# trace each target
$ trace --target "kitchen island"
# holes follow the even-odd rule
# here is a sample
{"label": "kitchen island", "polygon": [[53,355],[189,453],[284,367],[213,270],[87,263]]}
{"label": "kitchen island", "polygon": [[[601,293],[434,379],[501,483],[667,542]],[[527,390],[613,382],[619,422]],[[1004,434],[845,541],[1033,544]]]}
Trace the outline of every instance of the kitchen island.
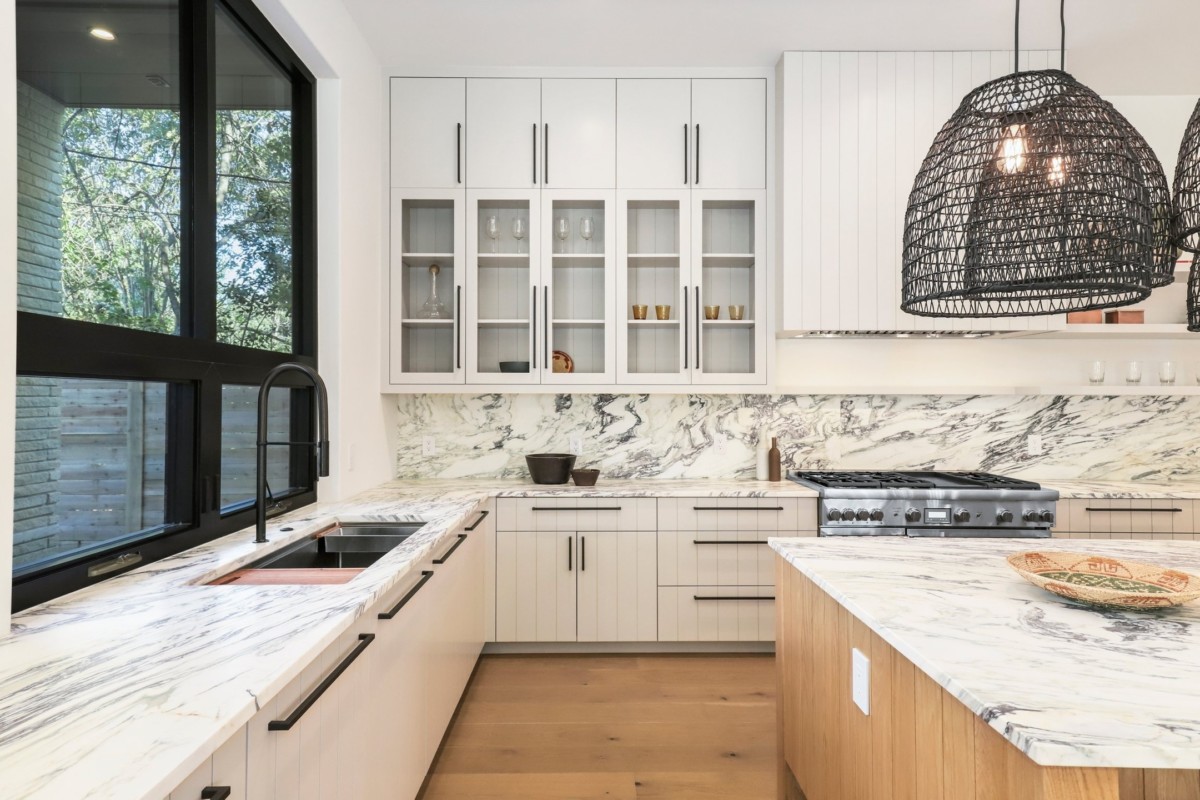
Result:
{"label": "kitchen island", "polygon": [[[1006,555],[1028,549],[1075,549],[1158,563],[1200,574],[1200,544],[1170,541],[1089,541],[850,539],[770,540],[777,555],[777,655],[781,767],[779,797],[813,800],[983,800],[1197,800],[1200,792],[1200,605],[1153,612],[1100,611],[1057,598],[1022,580],[1005,562]],[[863,713],[852,697],[852,650],[868,658],[868,713]]]}

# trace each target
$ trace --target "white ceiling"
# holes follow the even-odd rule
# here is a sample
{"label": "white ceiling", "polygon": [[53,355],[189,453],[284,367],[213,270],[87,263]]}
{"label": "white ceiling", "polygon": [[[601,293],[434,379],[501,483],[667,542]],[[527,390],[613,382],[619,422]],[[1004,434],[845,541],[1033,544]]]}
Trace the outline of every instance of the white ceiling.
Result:
{"label": "white ceiling", "polygon": [[[439,67],[689,67],[772,66],[783,50],[906,50],[1007,49],[1012,45],[1013,2],[992,0],[344,0],[379,58],[393,75],[416,66],[428,71]],[[1200,52],[1195,45],[1195,32],[1200,30],[1200,0],[1067,0],[1068,71],[1103,94],[1200,94]],[[1058,48],[1058,0],[1024,0],[1021,48]]]}

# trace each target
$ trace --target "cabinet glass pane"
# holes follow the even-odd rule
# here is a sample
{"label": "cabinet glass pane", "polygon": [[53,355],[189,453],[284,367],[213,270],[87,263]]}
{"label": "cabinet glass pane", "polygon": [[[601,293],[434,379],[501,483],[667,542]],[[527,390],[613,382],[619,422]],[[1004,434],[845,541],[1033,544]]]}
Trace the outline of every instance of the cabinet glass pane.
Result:
{"label": "cabinet glass pane", "polygon": [[758,310],[754,306],[756,271],[754,201],[704,201],[702,209],[702,310],[702,328],[700,363],[704,373],[751,373],[755,367],[755,327]]}
{"label": "cabinet glass pane", "polygon": [[585,373],[604,373],[606,366],[605,259],[604,249],[606,220],[603,201],[559,201],[552,202],[552,230],[547,233],[551,238],[552,290],[551,322],[553,355],[552,366],[554,372]]}
{"label": "cabinet glass pane", "polygon": [[452,373],[455,368],[454,313],[455,259],[454,200],[402,200],[401,264],[402,326],[401,368],[404,373]]}
{"label": "cabinet glass pane", "polygon": [[532,301],[530,222],[530,206],[528,200],[485,200],[478,203],[478,246],[475,300],[478,320],[477,347],[478,371],[485,373],[511,372],[528,373],[530,369],[531,313],[534,303],[542,304],[542,297]]}
{"label": "cabinet glass pane", "polygon": [[[631,373],[678,373],[682,372],[681,347],[681,309],[680,206],[679,201],[631,201],[627,208],[627,254],[626,259],[627,307],[621,310],[627,325],[628,358],[627,371]],[[644,319],[638,319],[635,306],[646,306]],[[659,320],[659,306],[663,306],[662,314],[666,319]]]}

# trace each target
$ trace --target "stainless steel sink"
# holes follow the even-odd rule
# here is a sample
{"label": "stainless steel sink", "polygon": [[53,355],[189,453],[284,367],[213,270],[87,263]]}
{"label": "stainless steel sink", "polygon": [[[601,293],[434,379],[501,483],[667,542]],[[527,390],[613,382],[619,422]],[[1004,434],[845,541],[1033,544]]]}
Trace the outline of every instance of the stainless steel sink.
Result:
{"label": "stainless steel sink", "polygon": [[241,570],[330,569],[364,568],[373,564],[424,526],[424,522],[407,522],[400,523],[340,523],[272,553],[239,569]]}

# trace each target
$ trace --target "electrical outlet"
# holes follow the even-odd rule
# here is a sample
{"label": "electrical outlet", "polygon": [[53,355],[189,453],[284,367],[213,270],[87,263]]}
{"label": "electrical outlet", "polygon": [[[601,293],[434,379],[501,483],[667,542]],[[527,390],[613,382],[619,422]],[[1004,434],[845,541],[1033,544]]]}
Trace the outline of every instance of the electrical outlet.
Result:
{"label": "electrical outlet", "polygon": [[870,661],[858,648],[852,648],[852,699],[865,716],[870,714]]}
{"label": "electrical outlet", "polygon": [[727,445],[726,438],[722,435],[718,435],[714,437],[713,446],[717,455],[725,455],[727,450],[726,443]]}
{"label": "electrical outlet", "polygon": [[437,454],[437,450],[435,438],[431,436],[425,436],[422,440],[422,456],[434,456]]}
{"label": "electrical outlet", "polygon": [[583,441],[581,436],[577,435],[571,435],[569,438],[569,445],[570,453],[577,456],[583,454]]}
{"label": "electrical outlet", "polygon": [[1044,455],[1044,447],[1043,436],[1036,434],[1031,434],[1027,436],[1027,455],[1034,456]]}

